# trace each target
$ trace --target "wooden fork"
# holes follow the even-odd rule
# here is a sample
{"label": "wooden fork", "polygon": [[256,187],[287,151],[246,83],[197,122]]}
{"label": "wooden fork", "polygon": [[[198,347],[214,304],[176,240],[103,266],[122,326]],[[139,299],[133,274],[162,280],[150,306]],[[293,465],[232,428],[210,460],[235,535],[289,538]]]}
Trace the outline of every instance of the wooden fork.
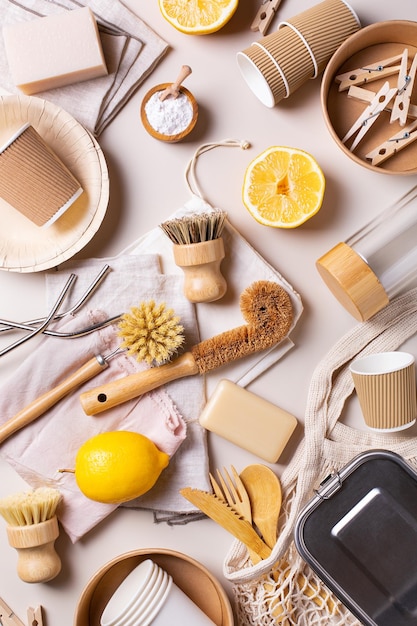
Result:
{"label": "wooden fork", "polygon": [[[231,466],[232,479],[227,470],[223,467],[224,479],[219,469],[216,470],[219,483],[217,482],[213,475],[209,473],[210,481],[214,492],[216,496],[225,501],[233,508],[237,511],[248,521],[252,524],[252,515],[250,499],[242,481],[238,473],[235,468]],[[260,562],[260,556],[249,549],[249,554],[253,564]]]}

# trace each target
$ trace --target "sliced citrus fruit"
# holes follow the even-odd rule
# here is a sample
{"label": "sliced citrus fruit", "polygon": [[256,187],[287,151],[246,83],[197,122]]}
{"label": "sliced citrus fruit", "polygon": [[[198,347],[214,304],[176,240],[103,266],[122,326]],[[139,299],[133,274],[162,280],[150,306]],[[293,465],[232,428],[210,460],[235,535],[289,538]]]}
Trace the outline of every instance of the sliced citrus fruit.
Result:
{"label": "sliced citrus fruit", "polygon": [[239,0],[159,0],[159,7],[162,14],[167,21],[178,30],[184,33],[199,35],[212,33],[217,31],[227,23],[236,11]]}
{"label": "sliced citrus fruit", "polygon": [[294,228],[300,225],[317,213],[322,204],[325,187],[325,180],[322,170],[312,155],[300,149],[278,146],[273,146],[264,151],[253,160],[246,169],[243,186],[243,200],[244,204],[253,217],[260,223],[268,226],[280,228]]}

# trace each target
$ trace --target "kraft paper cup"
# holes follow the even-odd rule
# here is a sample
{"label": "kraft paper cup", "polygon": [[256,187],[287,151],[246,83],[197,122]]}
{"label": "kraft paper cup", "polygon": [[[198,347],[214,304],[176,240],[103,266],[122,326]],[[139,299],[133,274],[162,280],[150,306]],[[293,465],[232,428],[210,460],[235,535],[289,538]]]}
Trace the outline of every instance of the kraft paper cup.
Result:
{"label": "kraft paper cup", "polygon": [[358,31],[361,27],[359,19],[354,11],[345,0],[325,0],[320,3],[286,21],[279,23],[279,30],[285,26],[294,30],[307,48],[314,66],[314,79],[323,70],[332,56],[344,41],[351,35]]}
{"label": "kraft paper cup", "polygon": [[237,52],[237,63],[242,75],[250,89],[259,100],[266,106],[270,108],[274,107],[279,101],[288,96],[288,92],[284,76],[281,69],[271,55],[262,47],[254,43],[248,48],[241,52]]}
{"label": "kraft paper cup", "polygon": [[287,98],[305,82],[313,76],[314,66],[309,53],[304,43],[297,34],[290,28],[283,28],[255,42],[247,49],[237,54],[237,60],[239,68],[248,85],[257,97],[267,106],[272,107],[284,98]]}
{"label": "kraft paper cup", "polygon": [[415,424],[417,412],[415,360],[412,354],[397,351],[379,353],[358,359],[351,363],[350,369],[366,425],[370,428],[380,431],[392,432],[402,430]]}
{"label": "kraft paper cup", "polygon": [[83,191],[79,183],[55,153],[46,143],[32,125],[26,123],[14,133],[0,149],[0,195],[3,199],[37,225],[44,227],[49,226],[61,216],[75,201]]}

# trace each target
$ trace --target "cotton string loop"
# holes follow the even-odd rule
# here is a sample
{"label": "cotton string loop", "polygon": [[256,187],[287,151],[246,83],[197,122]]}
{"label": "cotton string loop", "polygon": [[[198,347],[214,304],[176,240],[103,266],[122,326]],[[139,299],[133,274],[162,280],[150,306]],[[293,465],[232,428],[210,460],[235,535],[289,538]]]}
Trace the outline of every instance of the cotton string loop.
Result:
{"label": "cotton string loop", "polygon": [[203,144],[196,150],[193,156],[187,165],[185,172],[185,177],[187,186],[192,195],[196,196],[203,200],[204,198],[201,190],[197,182],[196,174],[195,170],[198,157],[208,151],[218,147],[239,147],[244,150],[250,148],[250,143],[246,140],[241,140],[225,139],[221,141]]}

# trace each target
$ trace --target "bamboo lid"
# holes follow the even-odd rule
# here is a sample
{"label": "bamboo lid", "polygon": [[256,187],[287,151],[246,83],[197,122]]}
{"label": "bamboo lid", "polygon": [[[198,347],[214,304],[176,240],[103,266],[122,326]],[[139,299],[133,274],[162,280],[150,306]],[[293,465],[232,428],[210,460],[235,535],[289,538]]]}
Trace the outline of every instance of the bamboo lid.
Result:
{"label": "bamboo lid", "polygon": [[378,278],[363,258],[345,243],[340,243],[316,261],[316,266],[322,278],[333,294],[350,314],[360,321],[366,321],[383,308],[389,303],[389,299],[383,287]]}

